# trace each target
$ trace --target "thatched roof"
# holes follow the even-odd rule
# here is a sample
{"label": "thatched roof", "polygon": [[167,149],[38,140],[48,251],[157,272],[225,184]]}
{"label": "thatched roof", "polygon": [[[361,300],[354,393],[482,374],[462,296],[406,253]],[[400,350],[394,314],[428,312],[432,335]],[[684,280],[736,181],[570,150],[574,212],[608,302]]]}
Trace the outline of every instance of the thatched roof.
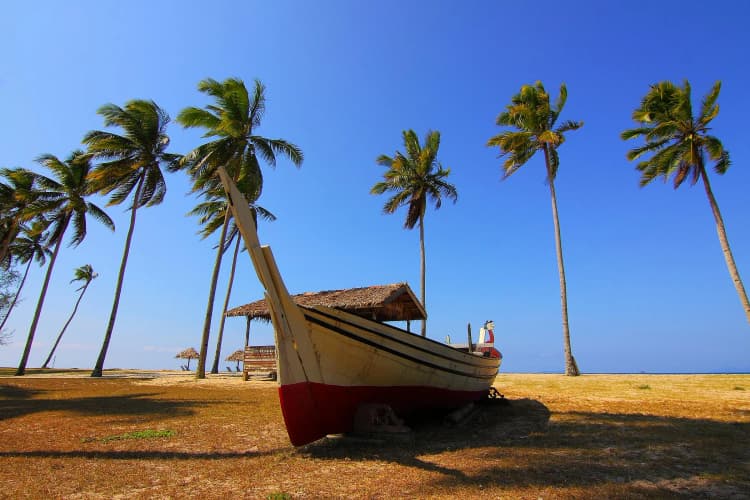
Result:
{"label": "thatched roof", "polygon": [[198,359],[199,357],[199,353],[193,348],[189,348],[182,351],[175,356],[175,358],[180,359]]}
{"label": "thatched roof", "polygon": [[[341,290],[333,290],[317,292],[309,292],[291,296],[298,305],[311,307],[316,306],[324,306],[343,310],[364,317],[378,321],[394,321],[417,320],[426,318],[426,312],[410,288],[406,283],[391,284]],[[228,310],[226,316],[246,316],[252,319],[261,319],[270,322],[270,313],[264,299]]]}
{"label": "thatched roof", "polygon": [[228,361],[243,361],[244,359],[244,350],[240,349],[235,351],[224,360]]}

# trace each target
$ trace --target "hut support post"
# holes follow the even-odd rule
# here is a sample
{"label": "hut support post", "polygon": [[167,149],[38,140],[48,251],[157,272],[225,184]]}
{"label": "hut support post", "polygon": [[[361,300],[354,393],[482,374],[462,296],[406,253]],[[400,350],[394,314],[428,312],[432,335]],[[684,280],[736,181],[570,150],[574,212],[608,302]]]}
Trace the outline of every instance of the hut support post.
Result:
{"label": "hut support post", "polygon": [[245,340],[244,347],[246,347],[249,345],[249,341],[250,331],[251,320],[250,316],[246,316],[246,323]]}
{"label": "hut support post", "polygon": [[[249,344],[249,340],[251,323],[251,317],[247,315],[246,320],[245,342],[244,346],[246,351]],[[248,381],[248,375],[247,371],[244,366],[244,361],[243,366],[242,377],[243,381]]]}

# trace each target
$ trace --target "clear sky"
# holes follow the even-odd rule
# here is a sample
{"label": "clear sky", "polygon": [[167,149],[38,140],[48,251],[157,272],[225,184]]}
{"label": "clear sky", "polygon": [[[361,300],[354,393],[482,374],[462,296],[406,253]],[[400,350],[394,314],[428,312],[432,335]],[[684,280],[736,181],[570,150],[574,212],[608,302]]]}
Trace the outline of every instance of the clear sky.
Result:
{"label": "clear sky", "polygon": [[[713,130],[731,154],[733,165],[724,177],[711,177],[740,272],[750,286],[750,147],[744,122],[750,112],[749,4],[741,1],[518,2],[500,1],[278,1],[270,2],[38,1],[5,1],[0,22],[0,106],[3,111],[0,166],[42,169],[33,160],[44,152],[67,157],[88,130],[104,128],[96,109],[109,102],[121,105],[133,98],[153,99],[174,118],[184,106],[208,104],[195,87],[203,77],[259,79],[267,86],[267,113],[258,133],[295,142],[306,154],[301,170],[282,160],[274,171],[266,167],[264,191],[259,203],[279,218],[260,227],[260,240],[271,245],[291,293],[406,281],[419,294],[419,232],[402,229],[405,213],[382,215],[383,198],[368,193],[383,171],[374,158],[402,149],[401,130],[412,128],[422,137],[429,128],[443,134],[439,156],[459,194],[458,202],[426,213],[428,333],[433,339],[462,338],[470,321],[476,334],[484,319],[494,319],[505,371],[563,371],[563,361],[558,279],[549,196],[541,156],[532,160],[511,178],[503,182],[497,152],[484,145],[499,130],[494,119],[521,86],[540,79],[554,96],[563,81],[570,93],[562,118],[586,122],[560,149],[561,164],[556,183],[567,273],[572,348],[582,372],[681,372],[750,371],[750,329],[726,268],[702,185],[675,190],[659,181],[641,190],[634,166],[624,158],[629,145],[618,138],[651,83],[689,79],[697,102],[717,79],[724,82]],[[197,203],[185,174],[170,174],[164,204],[139,212],[117,322],[105,367],[176,368],[175,352],[199,344],[217,238],[199,240],[197,221],[184,215]],[[99,273],[56,353],[55,367],[87,367],[95,363],[108,318],[129,218],[124,205],[107,209],[118,228],[113,234],[91,222],[87,239],[78,247],[61,249],[28,365],[39,366],[73,306],[76,286],[69,284],[74,268],[90,262]],[[17,366],[45,270],[34,267],[9,326],[14,332],[11,344],[0,348],[0,366]],[[262,298],[262,289],[243,253],[231,302],[235,306]],[[200,133],[171,124],[171,152],[185,153],[200,143]],[[222,358],[243,345],[244,320],[229,318]],[[253,325],[251,344],[272,342],[271,326]],[[229,257],[219,283],[217,309],[224,299]],[[210,343],[212,353],[219,318],[216,314]]]}

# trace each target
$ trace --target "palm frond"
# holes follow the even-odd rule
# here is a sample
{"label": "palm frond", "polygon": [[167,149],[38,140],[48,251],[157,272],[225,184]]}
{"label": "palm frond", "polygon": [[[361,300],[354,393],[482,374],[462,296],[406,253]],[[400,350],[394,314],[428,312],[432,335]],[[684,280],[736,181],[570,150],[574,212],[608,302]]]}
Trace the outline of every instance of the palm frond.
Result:
{"label": "palm frond", "polygon": [[719,158],[714,165],[714,169],[716,173],[720,174],[724,174],[730,166],[731,164],[729,153],[725,151],[723,151]]}
{"label": "palm frond", "polygon": [[186,107],[177,116],[176,121],[185,128],[190,128],[199,127],[204,128],[208,131],[204,135],[204,137],[209,137],[218,135],[217,129],[221,119],[207,110],[195,107]]}
{"label": "palm frond", "polygon": [[87,201],[87,212],[92,215],[95,219],[101,223],[106,227],[113,231],[115,230],[115,225],[112,219],[99,207],[93,203]]}

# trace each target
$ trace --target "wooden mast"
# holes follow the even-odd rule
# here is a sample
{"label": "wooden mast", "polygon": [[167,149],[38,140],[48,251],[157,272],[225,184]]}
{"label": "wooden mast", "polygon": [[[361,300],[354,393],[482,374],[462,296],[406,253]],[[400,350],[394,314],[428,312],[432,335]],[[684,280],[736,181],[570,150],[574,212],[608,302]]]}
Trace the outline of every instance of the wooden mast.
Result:
{"label": "wooden mast", "polygon": [[[240,232],[250,255],[257,275],[265,289],[265,297],[271,313],[275,333],[277,349],[277,362],[279,373],[279,382],[320,380],[320,372],[317,360],[313,363],[299,358],[301,354],[315,352],[311,342],[304,316],[292,300],[280,275],[270,247],[260,245],[256,226],[247,201],[237,188],[223,167],[219,167],[217,171],[228,197],[229,204]],[[314,373],[309,373],[312,369]]]}

